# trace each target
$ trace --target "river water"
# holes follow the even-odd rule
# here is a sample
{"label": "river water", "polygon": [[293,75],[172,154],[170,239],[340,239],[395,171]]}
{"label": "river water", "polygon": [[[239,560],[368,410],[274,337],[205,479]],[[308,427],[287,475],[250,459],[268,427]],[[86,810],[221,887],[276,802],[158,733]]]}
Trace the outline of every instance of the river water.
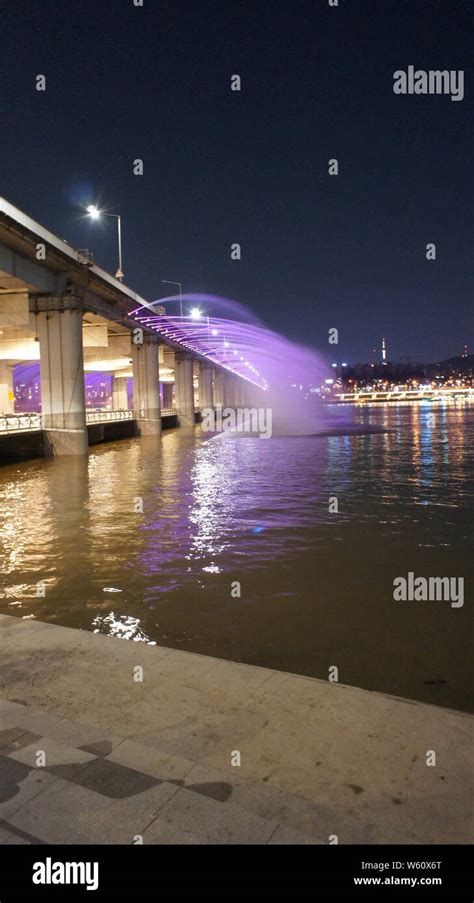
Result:
{"label": "river water", "polygon": [[[36,460],[0,467],[1,612],[173,647],[327,679],[330,668],[337,667],[340,682],[465,710],[473,710],[471,657],[472,633],[468,600],[472,537],[474,407],[465,402],[434,405],[426,403],[360,407],[349,413],[359,425],[384,427],[388,432],[359,435],[223,439],[210,440],[197,429],[166,431],[160,439],[133,439],[92,447],[88,459],[61,458]],[[454,608],[449,601],[393,601],[393,580],[406,575],[465,577],[464,605]],[[338,511],[329,511],[329,498],[337,499]]]}

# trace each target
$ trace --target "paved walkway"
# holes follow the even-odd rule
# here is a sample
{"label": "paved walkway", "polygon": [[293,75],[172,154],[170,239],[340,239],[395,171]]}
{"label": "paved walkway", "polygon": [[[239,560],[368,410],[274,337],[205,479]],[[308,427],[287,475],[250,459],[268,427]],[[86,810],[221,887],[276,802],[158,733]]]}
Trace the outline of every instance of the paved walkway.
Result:
{"label": "paved walkway", "polygon": [[[469,813],[472,796],[472,716],[300,676],[2,615],[0,619],[1,678],[0,683],[0,843],[13,843],[151,843],[326,843],[336,834],[340,843],[470,843]],[[426,766],[426,754],[435,751],[436,767]]]}

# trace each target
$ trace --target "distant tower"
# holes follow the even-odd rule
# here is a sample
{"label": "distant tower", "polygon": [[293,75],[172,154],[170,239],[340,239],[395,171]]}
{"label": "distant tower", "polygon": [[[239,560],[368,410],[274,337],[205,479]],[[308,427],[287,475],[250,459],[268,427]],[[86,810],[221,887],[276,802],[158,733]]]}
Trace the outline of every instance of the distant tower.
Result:
{"label": "distant tower", "polygon": [[385,364],[386,364],[386,344],[384,336],[382,339],[382,363]]}

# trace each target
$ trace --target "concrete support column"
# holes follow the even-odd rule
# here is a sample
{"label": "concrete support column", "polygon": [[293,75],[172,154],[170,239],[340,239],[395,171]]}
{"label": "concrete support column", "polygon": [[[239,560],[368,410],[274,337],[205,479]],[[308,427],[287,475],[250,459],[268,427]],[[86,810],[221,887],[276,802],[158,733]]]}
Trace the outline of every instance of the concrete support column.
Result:
{"label": "concrete support column", "polygon": [[241,380],[239,376],[234,376],[234,404],[236,408],[241,408]]}
{"label": "concrete support column", "polygon": [[124,410],[128,410],[128,402],[127,383],[128,377],[122,377],[113,375],[112,380],[112,409],[115,411]]}
{"label": "concrete support column", "polygon": [[133,402],[135,418],[140,435],[157,435],[161,433],[161,417],[159,383],[158,343],[156,337],[144,335],[142,344],[135,345],[132,341]]}
{"label": "concrete support column", "polygon": [[13,370],[6,360],[0,360],[0,414],[14,414],[13,378]]}
{"label": "concrete support column", "polygon": [[216,369],[214,373],[214,406],[224,406],[225,401],[225,379],[226,373],[221,369]]}
{"label": "concrete support column", "polygon": [[231,374],[227,374],[225,377],[224,390],[224,406],[227,407],[234,408],[237,406],[236,397],[236,380],[235,376]]}
{"label": "concrete support column", "polygon": [[173,383],[167,382],[162,384],[163,390],[163,408],[170,409],[173,407]]}
{"label": "concrete support column", "polygon": [[82,331],[83,309],[78,299],[70,297],[62,299],[53,299],[44,302],[44,307],[37,312],[37,327],[40,350],[40,374],[43,430],[46,434],[46,455],[87,454],[88,440],[85,406]]}
{"label": "concrete support column", "polygon": [[201,413],[205,409],[213,409],[214,404],[213,399],[213,369],[208,365],[203,362],[200,362],[199,377],[199,405]]}
{"label": "concrete support column", "polygon": [[243,404],[246,407],[255,407],[255,388],[252,384],[247,381],[244,381],[242,390]]}
{"label": "concrete support column", "polygon": [[177,352],[175,356],[175,376],[176,408],[180,426],[194,426],[195,422],[194,401],[193,368],[193,361],[191,357],[185,353]]}

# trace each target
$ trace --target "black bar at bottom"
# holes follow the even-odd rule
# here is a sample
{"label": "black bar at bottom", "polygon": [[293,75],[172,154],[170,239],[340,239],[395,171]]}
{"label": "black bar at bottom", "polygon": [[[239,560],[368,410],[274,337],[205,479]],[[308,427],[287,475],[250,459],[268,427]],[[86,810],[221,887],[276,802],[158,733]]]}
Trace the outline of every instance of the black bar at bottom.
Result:
{"label": "black bar at bottom", "polygon": [[198,896],[226,898],[256,894],[260,897],[305,898],[378,900],[443,899],[474,900],[471,863],[472,848],[465,846],[321,846],[171,846],[5,845],[0,846],[0,902],[5,903],[19,898],[28,900],[109,899],[139,900]]}

